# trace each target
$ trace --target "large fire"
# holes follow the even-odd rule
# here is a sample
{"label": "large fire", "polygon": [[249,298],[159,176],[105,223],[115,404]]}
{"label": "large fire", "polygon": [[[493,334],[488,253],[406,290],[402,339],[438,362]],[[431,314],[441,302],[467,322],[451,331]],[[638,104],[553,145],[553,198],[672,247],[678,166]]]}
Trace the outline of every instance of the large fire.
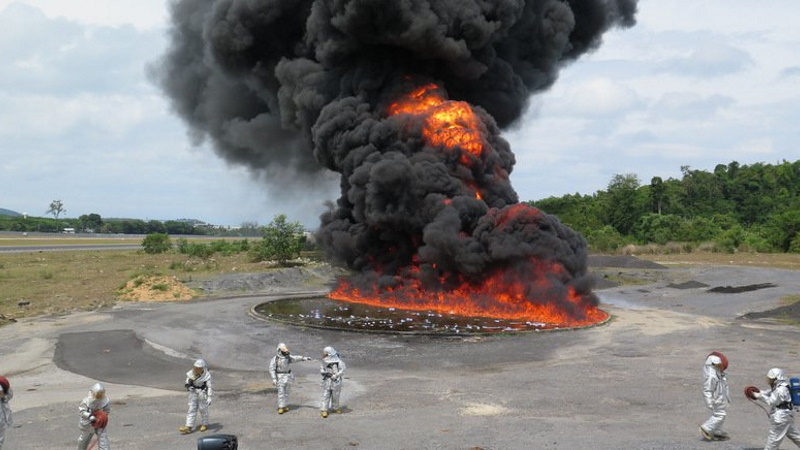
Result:
{"label": "large fire", "polygon": [[[375,274],[382,282],[375,280],[367,286],[342,279],[329,297],[334,299],[375,306],[416,311],[430,311],[468,317],[482,317],[517,320],[547,324],[552,327],[575,327],[592,325],[606,320],[609,316],[597,307],[589,294],[580,294],[569,284],[570,275],[560,263],[531,257],[508,266],[490,268],[478,281],[439,269],[434,262],[420,263],[418,256],[414,256],[410,265],[391,274]],[[414,90],[388,108],[388,115],[407,114],[421,118],[423,139],[429,145],[460,152],[459,163],[468,167],[487,150],[481,134],[481,121],[468,103],[446,100],[437,85],[429,84]],[[518,203],[502,209],[490,208],[495,228],[502,230],[510,222],[535,223],[535,217],[542,213],[534,207]],[[480,200],[480,188],[472,182],[464,181],[465,188]],[[444,204],[449,206],[452,199],[445,199]],[[373,263],[373,270],[382,270]]]}
{"label": "large fire", "polygon": [[[553,298],[563,298],[558,301],[530,301],[530,284],[534,284],[540,294],[556,287],[550,278],[559,276],[563,268],[540,261],[532,260],[517,270],[493,270],[479,286],[463,281],[453,288],[445,289],[447,276],[441,276],[441,289],[425,289],[418,278],[397,278],[397,286],[379,288],[374,284],[367,290],[361,289],[343,278],[329,297],[334,299],[363,304],[416,311],[435,311],[439,313],[470,317],[485,317],[543,323],[552,326],[575,327],[592,325],[606,320],[609,316],[604,311],[586,304],[585,299],[576,295],[573,289],[567,287],[565,292],[553,292]],[[417,271],[418,266],[408,270]]]}

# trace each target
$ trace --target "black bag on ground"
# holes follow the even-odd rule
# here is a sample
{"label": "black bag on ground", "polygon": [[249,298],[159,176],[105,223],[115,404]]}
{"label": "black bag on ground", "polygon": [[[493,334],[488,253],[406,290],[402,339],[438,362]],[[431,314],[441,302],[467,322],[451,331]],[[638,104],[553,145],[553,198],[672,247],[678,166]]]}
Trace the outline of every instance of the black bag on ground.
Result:
{"label": "black bag on ground", "polygon": [[197,450],[237,450],[238,448],[237,438],[235,435],[223,434],[216,434],[198,438],[197,445]]}

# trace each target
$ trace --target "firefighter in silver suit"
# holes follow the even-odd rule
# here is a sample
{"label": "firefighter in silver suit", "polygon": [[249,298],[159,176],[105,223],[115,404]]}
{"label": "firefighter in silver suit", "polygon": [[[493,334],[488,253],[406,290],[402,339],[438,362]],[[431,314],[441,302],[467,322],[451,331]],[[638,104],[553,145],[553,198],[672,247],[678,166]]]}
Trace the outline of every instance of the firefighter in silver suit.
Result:
{"label": "firefighter in silver suit", "polygon": [[704,381],[703,390],[706,405],[711,412],[711,416],[700,426],[700,431],[706,440],[725,440],[730,437],[722,428],[727,412],[727,407],[730,402],[729,391],[729,387],[726,374],[727,364],[727,358],[719,352],[714,352],[706,358],[703,368]]}
{"label": "firefighter in silver suit", "polygon": [[269,371],[273,384],[277,387],[278,393],[278,413],[283,414],[289,410],[288,405],[289,385],[294,379],[290,365],[295,362],[309,361],[313,358],[296,355],[291,355],[289,348],[285,343],[280,343],[277,348],[275,356],[270,360]]}
{"label": "firefighter in silver suit", "polygon": [[183,434],[189,433],[194,429],[198,408],[201,416],[201,424],[198,430],[202,432],[207,430],[209,425],[209,407],[212,401],[213,393],[214,389],[213,384],[213,379],[207,365],[206,361],[202,359],[197,359],[194,363],[192,369],[186,374],[186,378],[184,386],[188,392],[188,410],[185,425],[178,429]]}
{"label": "firefighter in silver suit", "polygon": [[772,368],[768,372],[766,377],[770,387],[767,391],[753,392],[753,398],[761,401],[771,407],[769,414],[771,428],[767,438],[765,450],[775,450],[779,448],[782,441],[787,437],[800,448],[800,430],[795,426],[792,400],[789,388],[789,383],[783,370],[779,368]]}
{"label": "firefighter in silver suit", "polygon": [[321,361],[321,370],[322,380],[321,384],[323,392],[320,408],[320,414],[322,418],[327,418],[330,411],[337,413],[342,413],[339,404],[342,385],[343,375],[346,368],[345,364],[340,357],[337,351],[332,347],[328,346],[323,349],[323,357]]}
{"label": "firefighter in silver suit", "polygon": [[13,425],[12,412],[8,402],[13,398],[13,391],[7,378],[0,376],[0,450],[3,446],[5,437],[5,431]]}
{"label": "firefighter in silver suit", "polygon": [[106,393],[105,387],[100,383],[96,383],[91,387],[87,396],[81,402],[79,408],[80,415],[79,420],[79,426],[81,432],[77,448],[79,450],[86,450],[91,440],[93,435],[97,434],[97,450],[109,450],[110,447],[105,427],[97,428],[92,425],[97,419],[96,415],[98,411],[102,411],[106,414],[110,413],[110,401]]}

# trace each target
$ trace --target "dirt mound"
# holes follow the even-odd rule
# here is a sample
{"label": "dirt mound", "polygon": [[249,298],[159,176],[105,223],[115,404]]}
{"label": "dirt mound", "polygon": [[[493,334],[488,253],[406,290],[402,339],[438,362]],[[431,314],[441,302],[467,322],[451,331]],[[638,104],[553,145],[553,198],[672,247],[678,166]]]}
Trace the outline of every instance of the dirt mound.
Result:
{"label": "dirt mound", "polygon": [[334,283],[337,277],[346,275],[347,271],[325,264],[321,265],[270,269],[263,272],[249,273],[228,273],[219,275],[211,279],[192,282],[191,286],[201,291],[206,295],[226,295],[238,293],[254,293],[277,292],[288,290],[305,289],[321,289],[329,286]]}
{"label": "dirt mound", "polygon": [[762,319],[775,319],[789,321],[796,323],[800,322],[800,302],[796,302],[789,305],[782,306],[771,310],[758,312],[751,312],[740,316],[740,319],[749,319],[753,320]]}
{"label": "dirt mound", "polygon": [[164,301],[187,300],[196,296],[195,292],[174,277],[162,276],[139,276],[129,281],[124,287],[119,290],[119,298],[123,300],[140,301]]}
{"label": "dirt mound", "polygon": [[731,293],[737,293],[748,292],[756,290],[768,288],[777,287],[777,285],[770,283],[762,283],[758,284],[739,286],[720,286],[709,289],[709,292],[730,294]]}
{"label": "dirt mound", "polygon": [[657,263],[640,259],[633,256],[597,255],[590,255],[588,258],[588,265],[595,267],[610,267],[621,268],[644,269],[667,269],[667,267]]}

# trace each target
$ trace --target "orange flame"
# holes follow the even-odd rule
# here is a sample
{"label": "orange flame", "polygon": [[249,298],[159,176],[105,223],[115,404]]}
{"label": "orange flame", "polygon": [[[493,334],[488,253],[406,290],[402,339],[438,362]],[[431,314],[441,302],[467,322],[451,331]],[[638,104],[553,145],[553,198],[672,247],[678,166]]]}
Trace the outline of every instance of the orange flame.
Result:
{"label": "orange flame", "polygon": [[[588,298],[576,294],[571,286],[563,286],[564,292],[553,292],[556,285],[551,278],[561,276],[565,271],[561,265],[531,259],[531,270],[518,272],[506,270],[494,270],[481,284],[460,283],[453,289],[426,290],[417,278],[397,279],[398,285],[379,289],[374,285],[365,290],[355,286],[345,279],[340,280],[336,289],[328,295],[331,298],[355,303],[417,311],[431,311],[468,317],[482,317],[524,320],[543,323],[555,327],[575,327],[592,325],[607,320],[608,314],[591,304]],[[532,294],[562,298],[530,300]]]}
{"label": "orange flame", "polygon": [[401,100],[390,105],[388,115],[405,114],[424,116],[423,136],[430,145],[445,147],[450,149],[460,147],[463,152],[459,160],[462,164],[471,165],[470,158],[480,158],[483,150],[483,142],[480,132],[480,120],[468,103],[464,102],[447,100],[435,84],[428,84],[413,91]]}

